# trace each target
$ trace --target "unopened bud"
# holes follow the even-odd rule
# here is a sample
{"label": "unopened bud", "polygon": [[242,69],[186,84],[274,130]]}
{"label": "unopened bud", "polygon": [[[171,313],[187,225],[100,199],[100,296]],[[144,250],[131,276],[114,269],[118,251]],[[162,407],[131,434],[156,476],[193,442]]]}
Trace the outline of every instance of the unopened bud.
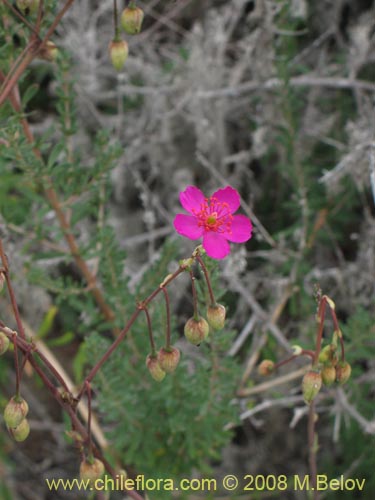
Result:
{"label": "unopened bud", "polygon": [[179,362],[180,356],[180,351],[176,348],[171,347],[167,348],[161,348],[158,354],[158,360],[161,367],[166,373],[170,373],[175,370]]}
{"label": "unopened bud", "polygon": [[166,373],[161,367],[158,358],[156,354],[155,355],[149,354],[146,359],[146,365],[153,379],[160,382],[161,381],[165,378]]}
{"label": "unopened bud", "polygon": [[125,469],[121,469],[117,472],[117,476],[120,477],[122,477],[125,481],[128,477],[128,474],[126,470]]}
{"label": "unopened bud", "polygon": [[0,332],[0,355],[4,354],[8,349],[9,345],[10,342],[8,337],[2,332]]}
{"label": "unopened bud", "polygon": [[128,56],[129,51],[127,42],[123,40],[113,40],[109,45],[109,53],[111,61],[113,66],[117,71],[121,71],[123,67]]}
{"label": "unopened bud", "polygon": [[82,481],[94,481],[101,478],[105,472],[105,468],[103,462],[96,458],[88,458],[87,460],[83,460],[80,465],[80,477]]}
{"label": "unopened bud", "polygon": [[302,354],[303,350],[301,346],[297,345],[293,345],[292,347],[293,355],[298,356]]}
{"label": "unopened bud", "polygon": [[336,366],[336,381],[342,385],[346,383],[350,377],[351,373],[351,367],[349,363],[345,361],[339,361]]}
{"label": "unopened bud", "polygon": [[37,11],[39,6],[40,0],[17,0],[16,2],[17,8],[21,11],[26,14],[33,13]]}
{"label": "unopened bud", "polygon": [[213,306],[209,306],[207,309],[207,319],[210,326],[215,330],[219,330],[223,328],[225,323],[226,311],[225,307],[221,304],[217,304]]}
{"label": "unopened bud", "polygon": [[334,366],[330,365],[326,365],[322,368],[321,373],[322,381],[325,386],[329,386],[333,384],[335,382],[336,378],[336,370]]}
{"label": "unopened bud", "polygon": [[6,424],[9,428],[15,428],[19,426],[19,425],[26,416],[28,412],[28,405],[26,401],[22,398],[18,396],[13,396],[10,400],[6,406],[4,412],[4,420]]}
{"label": "unopened bud", "polygon": [[26,440],[30,432],[30,427],[28,422],[26,418],[25,417],[17,427],[13,428],[8,427],[8,430],[12,437],[18,442],[22,442]]}
{"label": "unopened bud", "polygon": [[273,372],[274,368],[274,362],[268,359],[265,359],[259,364],[258,369],[258,373],[262,376],[267,376],[271,374]]}
{"label": "unopened bud", "polygon": [[332,362],[333,359],[335,355],[335,352],[337,348],[338,347],[333,344],[329,344],[322,349],[319,354],[319,362],[322,363]]}
{"label": "unopened bud", "polygon": [[307,404],[310,404],[319,392],[321,388],[322,384],[322,378],[320,373],[313,370],[309,370],[304,376],[302,382],[302,390],[304,399]]}
{"label": "unopened bud", "polygon": [[209,325],[205,319],[201,317],[198,319],[191,317],[186,323],[184,327],[184,333],[187,340],[191,343],[195,345],[199,345],[203,341],[206,339],[209,333]]}
{"label": "unopened bud", "polygon": [[142,24],[144,17],[144,13],[142,9],[138,7],[136,7],[135,2],[131,2],[129,6],[123,10],[121,17],[121,25],[125,32],[131,35],[134,35],[140,32]]}
{"label": "unopened bud", "polygon": [[59,53],[59,50],[55,43],[50,40],[48,40],[44,46],[40,49],[39,54],[40,58],[52,62],[56,61]]}

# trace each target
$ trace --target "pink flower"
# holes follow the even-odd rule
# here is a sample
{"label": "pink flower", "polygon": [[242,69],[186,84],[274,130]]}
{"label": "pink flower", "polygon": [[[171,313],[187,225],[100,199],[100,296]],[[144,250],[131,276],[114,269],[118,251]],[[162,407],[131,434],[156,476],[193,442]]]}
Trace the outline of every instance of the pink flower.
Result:
{"label": "pink flower", "polygon": [[251,237],[252,225],[250,219],[243,215],[232,215],[240,207],[240,197],[238,193],[234,188],[227,186],[226,188],[217,190],[210,198],[205,198],[202,192],[197,188],[193,186],[188,186],[185,191],[180,193],[180,201],[183,208],[192,215],[178,214],[174,220],[174,227],[179,234],[193,240],[203,237],[203,246],[208,255],[215,259],[221,259],[227,256],[230,252],[230,247],[228,241],[239,243],[247,242]]}

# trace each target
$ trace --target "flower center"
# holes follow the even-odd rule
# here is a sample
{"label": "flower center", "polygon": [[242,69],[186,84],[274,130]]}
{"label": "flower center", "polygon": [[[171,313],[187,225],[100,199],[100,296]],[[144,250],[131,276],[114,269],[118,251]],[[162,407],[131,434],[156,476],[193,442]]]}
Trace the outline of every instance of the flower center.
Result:
{"label": "flower center", "polygon": [[205,231],[213,231],[219,233],[231,233],[231,225],[233,218],[228,203],[218,201],[215,197],[205,198],[205,202],[201,203],[200,210],[193,210],[194,215],[197,217],[199,226],[204,228]]}

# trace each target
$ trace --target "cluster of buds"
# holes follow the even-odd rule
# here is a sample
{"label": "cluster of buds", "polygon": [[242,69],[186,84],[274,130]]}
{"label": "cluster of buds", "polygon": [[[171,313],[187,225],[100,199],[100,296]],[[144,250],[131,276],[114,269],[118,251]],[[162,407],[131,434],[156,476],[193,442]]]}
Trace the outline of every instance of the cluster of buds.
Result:
{"label": "cluster of buds", "polygon": [[179,362],[180,358],[180,351],[174,347],[170,346],[161,348],[158,353],[154,352],[147,355],[146,362],[146,366],[149,371],[152,378],[160,383],[164,379],[167,373],[171,373],[175,371]]}
{"label": "cluster of buds", "polygon": [[[308,351],[303,349],[299,346],[293,346],[293,356],[275,365],[271,360],[266,359],[262,361],[258,367],[258,373],[263,376],[269,375],[278,367],[291,361],[298,356],[305,355],[311,356],[313,360],[313,367],[306,372],[302,380],[302,391],[304,400],[308,405],[312,402],[320,391],[323,385],[328,387],[335,383],[342,385],[346,383],[350,377],[351,373],[351,366],[344,358],[344,350],[342,332],[338,329],[333,333],[333,338],[331,343],[327,345],[319,352],[319,356],[313,351]],[[337,351],[338,340],[340,340],[341,348],[341,360],[336,351]]]}
{"label": "cluster of buds", "polygon": [[206,315],[207,320],[200,315],[196,315],[187,320],[184,327],[184,333],[187,340],[194,345],[198,345],[208,338],[210,330],[219,330],[223,328],[225,324],[226,308],[220,304],[215,304],[208,307]]}
{"label": "cluster of buds", "polygon": [[6,406],[4,412],[4,420],[10,434],[17,442],[22,442],[28,437],[30,430],[29,424],[26,418],[29,408],[27,403],[22,397],[18,396],[13,396],[10,400]]}
{"label": "cluster of buds", "polygon": [[336,353],[337,347],[335,339],[332,343],[324,347],[321,352],[319,356],[319,362],[322,366],[321,371],[322,380],[324,385],[329,386],[336,382],[342,385],[346,383],[350,377],[351,373],[351,366],[347,361],[343,360],[339,360]]}
{"label": "cluster of buds", "polygon": [[[123,29],[127,34],[132,35],[138,34],[141,30],[144,14],[143,10],[137,6],[133,0],[123,11],[121,15],[121,25]],[[109,54],[113,66],[117,71],[121,71],[128,57],[129,51],[128,43],[120,38],[116,27],[116,35],[109,45]]]}

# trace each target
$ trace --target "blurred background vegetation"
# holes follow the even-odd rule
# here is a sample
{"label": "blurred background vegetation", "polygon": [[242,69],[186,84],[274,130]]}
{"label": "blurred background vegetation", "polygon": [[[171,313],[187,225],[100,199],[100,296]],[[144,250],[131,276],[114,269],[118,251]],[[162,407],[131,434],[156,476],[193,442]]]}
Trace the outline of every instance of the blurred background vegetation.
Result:
{"label": "blurred background vegetation", "polygon": [[[172,221],[179,208],[178,193],[192,183],[208,194],[228,184],[240,191],[243,211],[254,220],[254,237],[245,245],[233,245],[230,257],[220,264],[207,261],[218,297],[228,310],[227,327],[198,349],[185,343],[182,327],[193,311],[188,276],[183,276],[171,286],[173,340],[182,352],[182,361],[176,372],[159,385],[152,381],[143,363],[149,350],[145,318],[140,318],[123,344],[94,380],[95,412],[108,442],[107,458],[114,464],[123,464],[131,474],[143,473],[150,477],[221,477],[226,474],[307,474],[306,408],[300,391],[301,374],[280,386],[271,382],[306,365],[302,362],[281,369],[264,388],[255,367],[264,357],[280,361],[294,343],[312,350],[315,337],[316,285],[335,301],[353,374],[345,388],[324,389],[318,399],[318,473],[367,479],[364,493],[355,492],[355,498],[371,499],[374,491],[375,271],[375,200],[369,177],[375,165],[375,5],[373,0],[155,0],[136,3],[146,11],[142,33],[128,39],[130,55],[122,72],[116,73],[108,59],[108,45],[113,35],[112,1],[75,1],[52,37],[61,52],[55,63],[35,59],[19,83],[26,116],[43,157],[38,158],[24,136],[19,117],[6,102],[0,109],[0,225],[22,317],[31,332],[54,354],[77,385],[111,341],[113,329],[123,327],[137,301],[145,297],[193,250],[193,243],[174,234]],[[30,404],[31,435],[25,443],[16,446],[3,431],[0,438],[0,497],[13,499],[86,498],[76,492],[47,492],[45,478],[71,478],[77,475],[80,460],[64,433],[68,423],[32,372],[23,376],[23,394]],[[116,319],[103,317],[65,242],[59,220],[45,193],[53,185],[84,260],[95,277]],[[24,47],[29,33],[2,3],[0,9],[0,70],[5,74]],[[3,408],[13,391],[14,369],[9,354],[0,363],[1,403]],[[163,344],[166,305],[158,298],[150,309],[158,346]],[[0,318],[13,328],[6,291],[0,295]],[[273,493],[258,498],[304,499],[305,492]],[[61,2],[46,1],[45,27]],[[208,295],[198,272],[199,299],[203,313]],[[353,498],[353,492],[326,492],[324,499]],[[149,498],[168,499],[168,493],[159,493]],[[328,320],[326,338],[332,334]]]}

